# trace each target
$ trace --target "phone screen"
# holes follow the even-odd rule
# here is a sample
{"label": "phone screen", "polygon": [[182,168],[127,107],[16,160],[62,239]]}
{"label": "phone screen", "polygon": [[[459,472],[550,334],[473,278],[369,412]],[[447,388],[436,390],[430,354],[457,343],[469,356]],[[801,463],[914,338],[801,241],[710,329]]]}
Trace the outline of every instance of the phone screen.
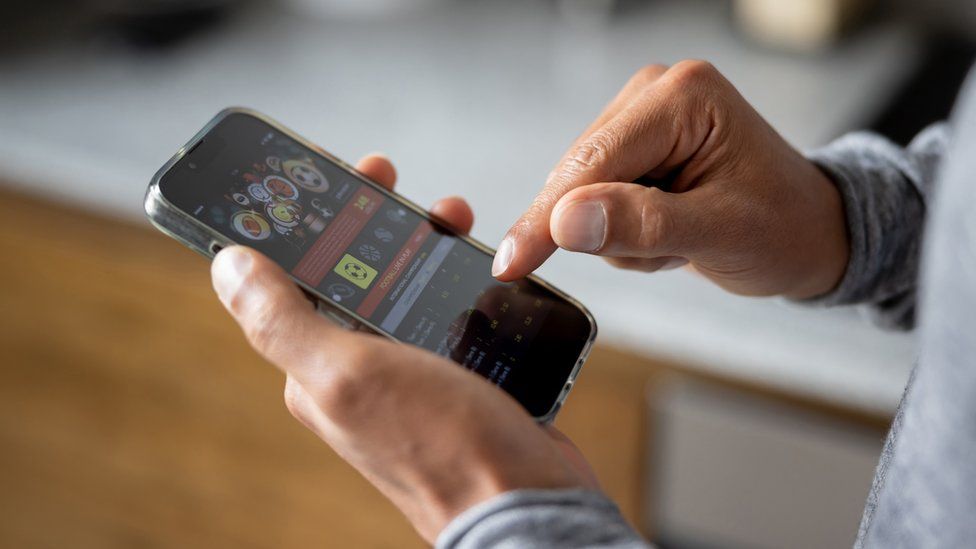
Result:
{"label": "phone screen", "polygon": [[414,210],[391,193],[363,179],[258,118],[242,113],[228,114],[160,180],[160,191],[169,202],[236,242],[261,251],[310,288],[359,319],[397,339],[443,355],[507,390],[535,415],[545,414],[560,392],[590,336],[592,325],[581,309],[532,279],[503,284],[490,276],[492,256]]}

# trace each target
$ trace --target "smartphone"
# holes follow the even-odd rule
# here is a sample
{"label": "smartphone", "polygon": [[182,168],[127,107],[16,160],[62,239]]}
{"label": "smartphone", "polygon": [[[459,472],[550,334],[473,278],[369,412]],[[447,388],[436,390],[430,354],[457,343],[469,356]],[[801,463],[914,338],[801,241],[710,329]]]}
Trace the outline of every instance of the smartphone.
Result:
{"label": "smartphone", "polygon": [[490,276],[493,249],[455,232],[414,204],[365,177],[355,169],[262,114],[240,107],[221,111],[153,176],[144,204],[148,217],[158,229],[207,257],[232,244],[251,246],[278,263],[300,287],[317,300],[320,312],[346,328],[365,330],[440,354],[477,373],[512,395],[528,412],[542,422],[552,420],[566,398],[596,337],[596,324],[591,314],[577,301],[535,276],[504,284]]}

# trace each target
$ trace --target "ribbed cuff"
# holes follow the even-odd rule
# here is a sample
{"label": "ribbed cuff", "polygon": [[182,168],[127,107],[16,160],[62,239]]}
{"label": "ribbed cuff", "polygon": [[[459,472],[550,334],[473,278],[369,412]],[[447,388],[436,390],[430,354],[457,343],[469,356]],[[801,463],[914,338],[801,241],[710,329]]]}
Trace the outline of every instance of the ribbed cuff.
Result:
{"label": "ribbed cuff", "polygon": [[603,539],[619,546],[618,542],[646,544],[626,523],[615,504],[600,492],[582,489],[534,489],[507,492],[470,508],[454,519],[439,535],[435,546],[441,549],[490,546],[500,543],[554,544],[571,547]]}

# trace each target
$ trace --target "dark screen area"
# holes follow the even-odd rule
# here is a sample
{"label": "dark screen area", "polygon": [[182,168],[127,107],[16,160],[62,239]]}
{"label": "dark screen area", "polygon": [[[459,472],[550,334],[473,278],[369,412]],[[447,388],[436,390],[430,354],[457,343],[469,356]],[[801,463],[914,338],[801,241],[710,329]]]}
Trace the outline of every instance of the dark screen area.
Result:
{"label": "dark screen area", "polygon": [[447,357],[507,390],[535,415],[543,415],[552,406],[590,335],[591,324],[579,308],[529,278],[504,284],[490,276],[491,256],[398,200],[394,195],[363,179],[256,117],[236,112],[225,117],[160,180],[161,192],[171,203],[239,244],[251,246],[273,259],[298,280],[379,331]]}

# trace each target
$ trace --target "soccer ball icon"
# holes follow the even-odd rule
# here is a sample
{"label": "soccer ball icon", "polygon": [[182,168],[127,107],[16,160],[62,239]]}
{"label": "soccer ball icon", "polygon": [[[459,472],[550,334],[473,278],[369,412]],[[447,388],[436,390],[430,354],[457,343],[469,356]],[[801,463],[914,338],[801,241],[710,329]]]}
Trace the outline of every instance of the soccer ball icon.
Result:
{"label": "soccer ball icon", "polygon": [[329,183],[324,174],[311,164],[297,160],[289,160],[284,163],[283,168],[288,177],[297,184],[307,190],[318,193],[324,192],[329,189]]}
{"label": "soccer ball icon", "polygon": [[368,277],[368,273],[360,264],[349,262],[343,265],[343,270],[350,278],[358,280],[363,280]]}

